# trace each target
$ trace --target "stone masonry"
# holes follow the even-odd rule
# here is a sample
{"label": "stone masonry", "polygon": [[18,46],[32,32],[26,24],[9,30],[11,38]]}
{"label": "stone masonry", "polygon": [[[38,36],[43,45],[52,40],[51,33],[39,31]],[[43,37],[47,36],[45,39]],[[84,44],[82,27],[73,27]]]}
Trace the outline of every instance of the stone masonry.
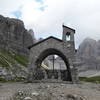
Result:
{"label": "stone masonry", "polygon": [[[66,65],[67,73],[67,77],[66,81],[70,81],[75,82],[77,78],[75,70],[76,70],[74,63],[75,55],[75,51],[74,38],[75,30],[66,26],[63,25],[63,31],[62,40],[59,39],[51,36],[43,40],[42,40],[35,44],[29,47],[30,51],[30,56],[29,71],[30,72],[28,76],[29,81],[33,81],[37,79],[40,79],[38,78],[37,78],[40,73],[42,74],[44,74],[44,78],[46,77],[47,78],[45,75],[47,74],[45,72],[45,74],[43,73],[43,69],[41,69],[41,65],[43,60],[48,56],[54,54],[55,54],[61,57],[64,61]],[[68,37],[68,41],[67,39]],[[59,77],[58,79],[60,79]]]}

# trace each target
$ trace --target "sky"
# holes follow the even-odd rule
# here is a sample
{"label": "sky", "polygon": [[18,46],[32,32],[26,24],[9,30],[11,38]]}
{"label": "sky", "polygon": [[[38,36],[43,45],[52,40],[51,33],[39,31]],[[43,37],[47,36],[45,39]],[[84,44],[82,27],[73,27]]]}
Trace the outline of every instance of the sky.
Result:
{"label": "sky", "polygon": [[100,38],[100,0],[0,0],[0,14],[6,17],[10,17],[17,18],[23,20],[24,23],[26,28],[29,29],[33,29],[36,38],[41,38],[39,37],[45,38],[49,36],[54,36],[58,38],[61,38],[62,36],[62,24],[63,24],[76,30],[75,39],[75,43],[77,48],[81,42],[86,38],[92,38],[96,40],[99,40]]}

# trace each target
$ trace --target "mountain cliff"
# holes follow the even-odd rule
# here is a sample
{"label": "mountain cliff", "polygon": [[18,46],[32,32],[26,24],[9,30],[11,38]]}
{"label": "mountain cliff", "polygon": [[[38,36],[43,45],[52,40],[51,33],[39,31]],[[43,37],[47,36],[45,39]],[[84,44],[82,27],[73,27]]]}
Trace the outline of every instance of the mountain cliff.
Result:
{"label": "mountain cliff", "polygon": [[27,68],[29,52],[28,47],[34,43],[35,41],[34,33],[32,29],[29,30],[29,32],[26,28],[25,30],[24,24],[21,20],[12,18],[4,17],[1,14],[0,17],[0,81],[5,80],[18,80],[20,78],[22,79],[27,77],[27,72],[28,72]]}
{"label": "mountain cliff", "polygon": [[25,29],[24,24],[21,20],[12,18],[4,17],[0,15],[0,49],[12,50],[20,54],[28,56],[29,55],[29,51],[28,51],[27,47],[33,44],[34,41],[32,35],[31,37],[32,30],[29,30],[29,31]]}
{"label": "mountain cliff", "polygon": [[98,41],[88,38],[86,38],[80,45],[77,51],[77,55],[76,53],[78,59],[80,59],[82,63],[80,67],[78,68],[81,70],[87,70],[91,69],[91,70],[95,69],[96,70],[100,70],[100,41]]}

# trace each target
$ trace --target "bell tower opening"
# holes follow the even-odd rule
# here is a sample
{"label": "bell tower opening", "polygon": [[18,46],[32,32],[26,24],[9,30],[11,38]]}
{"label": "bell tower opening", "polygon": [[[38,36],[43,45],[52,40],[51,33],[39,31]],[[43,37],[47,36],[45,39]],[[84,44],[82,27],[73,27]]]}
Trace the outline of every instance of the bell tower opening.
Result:
{"label": "bell tower opening", "polygon": [[63,26],[63,31],[62,40],[65,41],[73,41],[74,43],[74,38],[75,30],[66,26],[63,25],[62,28]]}

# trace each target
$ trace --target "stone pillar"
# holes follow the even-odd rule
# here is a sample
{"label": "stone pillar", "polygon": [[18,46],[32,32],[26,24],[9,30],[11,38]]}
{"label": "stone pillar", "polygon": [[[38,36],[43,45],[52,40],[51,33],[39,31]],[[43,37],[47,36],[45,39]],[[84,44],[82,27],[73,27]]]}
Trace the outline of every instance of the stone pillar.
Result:
{"label": "stone pillar", "polygon": [[28,70],[27,81],[32,82],[35,80],[36,69],[36,65],[34,63],[34,59],[32,62],[32,58],[28,65]]}
{"label": "stone pillar", "polygon": [[72,70],[71,68],[72,74],[72,79],[73,83],[78,83],[79,82],[78,75],[78,70],[76,66],[73,66]]}
{"label": "stone pillar", "polygon": [[29,82],[33,82],[33,71],[32,73],[33,68],[31,68],[28,70],[29,72],[27,76],[27,81]]}

